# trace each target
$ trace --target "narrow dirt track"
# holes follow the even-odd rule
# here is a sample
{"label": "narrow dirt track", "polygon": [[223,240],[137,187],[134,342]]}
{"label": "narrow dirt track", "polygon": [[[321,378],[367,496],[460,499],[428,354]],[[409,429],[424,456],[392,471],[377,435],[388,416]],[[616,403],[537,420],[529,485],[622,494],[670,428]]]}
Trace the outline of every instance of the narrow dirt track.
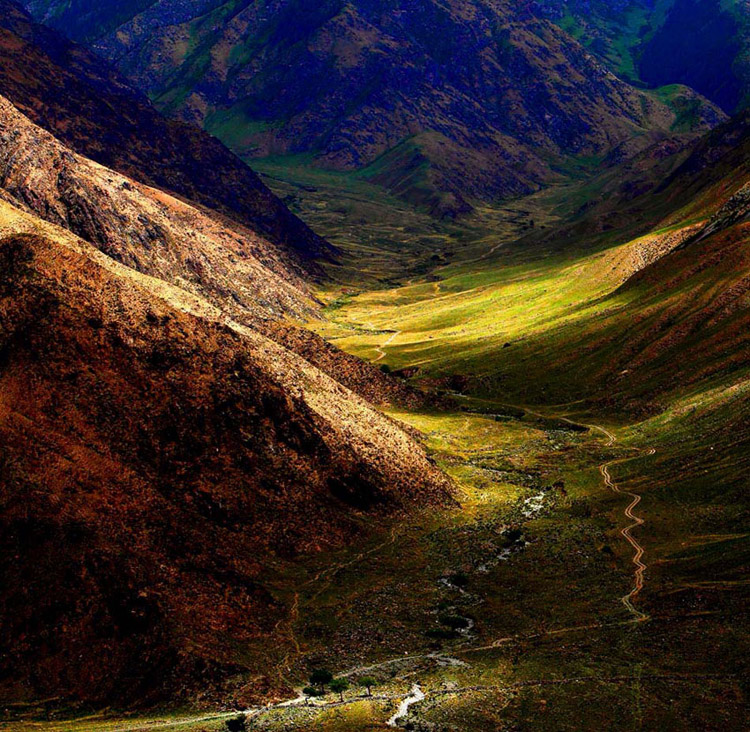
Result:
{"label": "narrow dirt track", "polygon": [[[640,504],[642,497],[638,494],[628,491],[623,491],[613,479],[610,472],[611,467],[642,457],[638,455],[633,457],[614,460],[605,463],[600,466],[600,472],[603,477],[605,485],[615,493],[628,496],[632,499],[625,509],[624,514],[632,523],[621,529],[620,533],[632,547],[634,551],[632,562],[635,566],[634,585],[630,592],[620,598],[623,604],[639,623],[648,620],[649,616],[636,608],[632,602],[644,588],[644,577],[647,566],[643,560],[645,550],[632,533],[633,529],[645,524],[645,519],[635,514],[634,509]],[[617,437],[603,427],[594,425],[593,427],[604,434],[608,439],[607,446],[614,446]],[[653,455],[657,452],[651,447],[646,454]]]}
{"label": "narrow dirt track", "polygon": [[386,353],[384,349],[388,347],[401,333],[401,331],[395,331],[381,346],[377,346],[375,350],[379,354],[377,358],[372,363],[377,363],[386,357]]}
{"label": "narrow dirt track", "polygon": [[[634,584],[632,590],[621,598],[621,602],[632,615],[636,622],[648,621],[650,616],[639,610],[633,605],[633,601],[643,590],[647,566],[643,561],[645,550],[632,533],[633,529],[645,524],[645,519],[634,514],[634,509],[641,503],[642,497],[636,493],[621,490],[619,486],[612,478],[610,470],[614,465],[622,464],[643,457],[643,453],[633,456],[609,461],[601,465],[599,469],[606,486],[615,493],[628,496],[632,499],[624,511],[624,516],[632,522],[619,532],[635,551],[632,561],[635,567]],[[607,448],[616,445],[617,437],[601,425],[583,425],[602,433],[607,439]],[[546,415],[524,408],[525,412],[546,419]],[[581,424],[565,417],[556,417],[572,425]],[[645,456],[651,456],[656,454],[656,450],[651,448],[646,451]]]}

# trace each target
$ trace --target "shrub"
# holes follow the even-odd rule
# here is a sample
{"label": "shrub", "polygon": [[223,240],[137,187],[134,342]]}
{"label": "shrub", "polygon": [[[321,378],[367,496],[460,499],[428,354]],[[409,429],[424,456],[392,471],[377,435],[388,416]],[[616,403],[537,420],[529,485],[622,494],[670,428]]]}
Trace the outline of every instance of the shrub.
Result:
{"label": "shrub", "polygon": [[441,615],[439,618],[439,622],[443,625],[447,626],[452,629],[456,630],[468,628],[470,624],[468,619],[457,615]]}
{"label": "shrub", "polygon": [[467,575],[463,571],[458,571],[449,578],[450,583],[458,587],[464,588],[468,585],[469,579]]}
{"label": "shrub", "polygon": [[349,688],[349,684],[346,680],[341,678],[337,678],[330,682],[330,687],[331,691],[335,693],[339,693],[341,701],[344,702],[343,693]]}
{"label": "shrub", "polygon": [[227,732],[245,732],[248,730],[247,719],[245,715],[240,715],[240,716],[226,721],[226,726]]}
{"label": "shrub", "polygon": [[358,681],[359,685],[367,689],[368,696],[372,696],[372,687],[377,686],[377,681],[374,677],[370,676],[363,676]]}
{"label": "shrub", "polygon": [[309,678],[311,685],[318,687],[322,692],[326,686],[333,680],[333,675],[330,671],[323,669],[314,669],[311,673]]}

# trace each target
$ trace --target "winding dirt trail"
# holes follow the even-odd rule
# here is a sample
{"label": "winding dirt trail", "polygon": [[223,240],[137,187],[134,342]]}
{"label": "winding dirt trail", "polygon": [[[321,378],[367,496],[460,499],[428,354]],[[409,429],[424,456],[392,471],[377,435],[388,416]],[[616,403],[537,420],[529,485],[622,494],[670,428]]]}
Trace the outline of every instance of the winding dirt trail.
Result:
{"label": "winding dirt trail", "polygon": [[[640,458],[644,454],[639,454],[628,457],[612,460],[600,465],[599,469],[606,486],[615,493],[630,497],[631,501],[624,510],[625,517],[632,522],[619,532],[633,549],[634,553],[632,561],[635,567],[633,589],[621,598],[621,602],[632,615],[636,622],[644,622],[650,619],[649,615],[639,610],[634,606],[633,602],[643,590],[647,566],[643,559],[646,550],[633,535],[632,530],[645,524],[645,519],[635,514],[634,510],[641,502],[642,496],[632,492],[622,490],[612,477],[610,471],[613,466],[625,463]],[[603,434],[607,439],[607,447],[613,447],[617,441],[616,436],[609,430],[599,425],[591,424],[586,426]],[[525,412],[546,419],[545,415],[535,412],[524,407]],[[581,424],[564,417],[555,417],[572,425]],[[656,450],[651,448],[646,451],[645,455],[652,456],[656,454]]]}
{"label": "winding dirt trail", "polygon": [[384,349],[388,347],[399,335],[401,335],[402,331],[395,331],[383,344],[375,348],[376,352],[380,355],[372,362],[377,363],[386,357],[386,352]]}
{"label": "winding dirt trail", "polygon": [[[621,464],[642,456],[638,455],[632,457],[613,460],[600,465],[600,471],[606,486],[615,493],[627,496],[632,499],[624,511],[626,518],[632,522],[619,532],[631,546],[634,551],[632,562],[635,566],[634,585],[630,592],[620,598],[623,604],[639,623],[648,620],[649,616],[635,607],[633,602],[643,590],[644,584],[644,577],[647,566],[643,560],[645,550],[638,540],[633,536],[632,531],[636,528],[645,524],[645,519],[635,514],[634,510],[640,503],[642,498],[639,494],[622,490],[612,477],[610,470],[614,465]],[[616,438],[611,432],[600,426],[594,425],[592,427],[603,433],[608,439],[607,446],[613,446],[616,442]],[[646,454],[650,456],[655,454],[656,450],[651,447]]]}

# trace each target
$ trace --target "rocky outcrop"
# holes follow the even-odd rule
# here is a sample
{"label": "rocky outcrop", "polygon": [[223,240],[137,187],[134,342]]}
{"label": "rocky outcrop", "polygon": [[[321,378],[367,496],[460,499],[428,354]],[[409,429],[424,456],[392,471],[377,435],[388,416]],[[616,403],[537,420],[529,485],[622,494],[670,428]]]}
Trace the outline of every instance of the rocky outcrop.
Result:
{"label": "rocky outcrop", "polygon": [[701,230],[688,240],[681,244],[680,248],[684,248],[708,238],[733,226],[750,220],[750,183],[746,183],[722,205],[720,209],[713,215]]}

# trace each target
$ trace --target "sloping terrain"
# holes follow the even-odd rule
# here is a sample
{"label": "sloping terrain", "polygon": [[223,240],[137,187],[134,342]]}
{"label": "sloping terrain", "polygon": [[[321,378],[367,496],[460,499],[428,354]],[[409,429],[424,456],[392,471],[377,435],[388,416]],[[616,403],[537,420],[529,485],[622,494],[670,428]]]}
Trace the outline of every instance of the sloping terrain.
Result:
{"label": "sloping terrain", "polygon": [[[519,245],[490,249],[480,269],[458,263],[438,267],[436,282],[362,294],[334,316],[344,324],[369,322],[381,330],[398,333],[389,343],[386,361],[394,369],[412,368],[425,382],[462,383],[464,390],[490,397],[503,393],[516,402],[585,403],[622,415],[656,414],[688,392],[730,386],[742,380],[750,355],[747,350],[749,206],[748,199],[750,128],[744,112],[688,147],[659,146],[638,164],[629,163],[610,179],[592,181],[583,191],[591,197],[564,228],[528,235]],[[326,327],[339,346],[373,359],[385,338]],[[574,190],[567,205],[582,195]]]}
{"label": "sloping terrain", "polygon": [[64,31],[67,36],[75,41],[84,43],[97,38],[116,29],[120,25],[130,20],[139,13],[156,4],[159,0],[135,0],[131,2],[123,3],[116,0],[68,0],[62,3],[55,0],[29,0],[26,5],[31,13],[49,26]]}
{"label": "sloping terrain", "polygon": [[[243,643],[272,631],[285,611],[264,585],[275,575],[263,566],[267,560],[338,545],[362,530],[361,517],[390,514],[406,506],[449,500],[449,485],[415,442],[387,418],[296,355],[259,334],[230,321],[206,301],[114,262],[68,233],[2,202],[2,297],[0,301],[2,450],[2,545],[3,689],[16,696],[56,694],[89,699],[150,700],[205,684],[204,691],[233,671],[269,672],[243,662]],[[246,693],[264,693],[262,682]]]}
{"label": "sloping terrain", "polygon": [[37,24],[13,0],[1,0],[0,5],[0,92],[32,119],[75,151],[141,182],[173,193],[232,217],[281,249],[290,261],[303,264],[310,272],[321,273],[314,259],[334,257],[336,251],[287,210],[249,168],[212,137],[190,126],[163,119],[143,96],[133,90],[117,73],[94,54],[67,41],[57,33]]}
{"label": "sloping terrain", "polygon": [[21,204],[48,221],[66,228],[97,247],[110,257],[136,270],[162,279],[207,298],[227,313],[248,323],[284,317],[309,318],[315,315],[317,307],[304,282],[286,267],[283,255],[256,234],[228,221],[224,222],[164,192],[145,186],[73,153],[47,132],[34,125],[4,98],[0,96],[0,186]]}
{"label": "sloping terrain", "polygon": [[680,83],[691,87],[731,114],[747,107],[750,76],[748,69],[748,54],[750,50],[750,23],[746,3],[740,0],[617,0],[611,3],[597,0],[536,0],[535,6],[539,12],[569,32],[588,49],[624,78],[657,86]]}
{"label": "sloping terrain", "polygon": [[[347,307],[344,323],[370,321],[381,329],[400,332],[389,345],[387,363],[394,368],[418,367],[421,378],[444,380],[461,373],[469,390],[489,396],[504,392],[510,401],[553,404],[584,401],[605,410],[640,415],[658,412],[689,389],[711,388],[717,381],[728,385],[741,378],[750,357],[747,351],[748,244],[747,159],[748,129],[739,118],[671,162],[673,172],[664,179],[661,189],[624,204],[622,218],[632,220],[613,230],[596,227],[596,206],[587,225],[566,233],[565,245],[536,251],[527,244],[495,256],[478,272],[456,265],[442,268],[440,281],[431,285],[419,284],[393,291],[362,294]],[[371,358],[378,340],[369,335],[330,330],[339,346]],[[554,244],[554,233],[540,239],[547,246]],[[586,245],[575,248],[575,241],[587,235]],[[609,206],[603,207],[605,217],[610,220]]]}
{"label": "sloping terrain", "polygon": [[[561,177],[566,159],[604,155],[614,146],[647,130],[671,131],[678,117],[673,108],[660,98],[643,93],[616,78],[580,46],[552,24],[531,15],[523,2],[438,3],[427,0],[393,11],[390,4],[374,0],[353,3],[289,1],[276,3],[210,3],[187,6],[178,2],[156,3],[92,44],[166,112],[202,124],[245,158],[284,154],[304,155],[315,165],[342,170],[366,170],[364,175],[400,196],[441,216],[467,213],[470,199],[490,200],[527,193]],[[697,106],[692,129],[707,129],[722,118],[719,111],[690,92]],[[58,18],[61,29],[72,15],[39,6],[39,17]]]}
{"label": "sloping terrain", "polygon": [[741,0],[726,2],[719,0],[675,0],[662,23],[652,30],[640,51],[639,74],[644,81],[657,85],[672,83],[687,84],[732,114],[750,105],[750,17],[746,3]]}
{"label": "sloping terrain", "polygon": [[536,0],[533,4],[535,11],[555,23],[575,37],[585,48],[603,60],[621,77],[630,80],[638,80],[638,67],[639,47],[645,34],[654,26],[658,27],[673,0]]}
{"label": "sloping terrain", "polygon": [[293,264],[281,251],[249,229],[233,221],[103,167],[70,151],[50,134],[36,126],[7,101],[0,96],[0,189],[17,205],[71,231],[119,262],[207,299],[236,321],[256,328],[366,398],[380,404],[394,403],[415,404],[425,401],[400,381],[386,376],[380,370],[325,343],[322,339],[295,325],[294,321],[320,317],[320,305]]}

